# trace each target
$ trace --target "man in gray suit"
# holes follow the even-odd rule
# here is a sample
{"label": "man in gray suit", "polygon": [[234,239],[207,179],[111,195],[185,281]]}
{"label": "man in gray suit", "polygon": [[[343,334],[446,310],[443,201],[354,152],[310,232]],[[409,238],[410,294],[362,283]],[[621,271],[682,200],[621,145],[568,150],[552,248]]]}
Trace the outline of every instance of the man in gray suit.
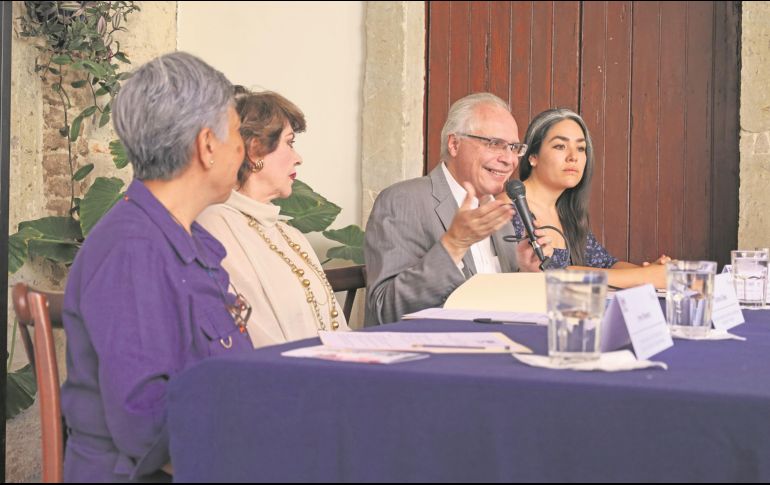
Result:
{"label": "man in gray suit", "polygon": [[[503,241],[504,236],[514,234],[511,222],[514,211],[508,200],[495,200],[518,165],[519,159],[527,147],[519,142],[518,128],[507,104],[498,97],[488,93],[476,93],[456,101],[451,107],[441,134],[442,162],[426,176],[398,183],[381,192],[375,202],[366,228],[365,251],[368,279],[368,287],[365,324],[369,326],[400,320],[404,314],[443,305],[449,294],[475,273],[538,271],[539,261],[527,241],[517,244]],[[550,239],[535,231],[547,255],[551,255]]]}

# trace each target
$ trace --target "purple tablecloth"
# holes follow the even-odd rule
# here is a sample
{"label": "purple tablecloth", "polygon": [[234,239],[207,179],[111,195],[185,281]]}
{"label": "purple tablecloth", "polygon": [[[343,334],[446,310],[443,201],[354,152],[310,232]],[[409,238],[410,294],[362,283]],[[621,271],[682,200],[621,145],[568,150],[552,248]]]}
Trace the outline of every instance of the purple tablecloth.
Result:
{"label": "purple tablecloth", "polygon": [[[281,351],[319,343],[316,339],[258,350],[252,354],[208,359],[173,380],[169,400],[172,463],[177,481],[219,482],[236,481],[469,481],[770,481],[770,311],[746,312],[747,323],[732,330],[748,341],[675,341],[675,346],[652,358],[668,363],[669,370],[644,370],[616,373],[555,371],[525,366],[507,355],[434,355],[424,360],[386,366],[343,363],[281,357]],[[392,331],[501,331],[543,355],[546,349],[546,328],[523,325],[487,325],[459,322],[421,320],[388,325],[377,329]]]}

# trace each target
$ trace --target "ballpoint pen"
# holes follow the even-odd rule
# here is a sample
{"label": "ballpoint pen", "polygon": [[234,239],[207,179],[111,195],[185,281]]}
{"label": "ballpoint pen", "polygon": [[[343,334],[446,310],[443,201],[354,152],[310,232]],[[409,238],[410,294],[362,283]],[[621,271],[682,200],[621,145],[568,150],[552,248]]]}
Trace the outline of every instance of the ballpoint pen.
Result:
{"label": "ballpoint pen", "polygon": [[517,321],[511,320],[498,320],[490,318],[486,318],[482,317],[483,318],[476,318],[472,321],[476,323],[491,324],[516,323],[519,324],[536,324],[536,322]]}
{"label": "ballpoint pen", "polygon": [[461,345],[452,345],[430,344],[414,344],[412,347],[417,349],[422,348],[438,348],[461,349],[466,349],[495,350],[499,349],[502,350],[510,350],[510,346],[498,345],[483,346]]}

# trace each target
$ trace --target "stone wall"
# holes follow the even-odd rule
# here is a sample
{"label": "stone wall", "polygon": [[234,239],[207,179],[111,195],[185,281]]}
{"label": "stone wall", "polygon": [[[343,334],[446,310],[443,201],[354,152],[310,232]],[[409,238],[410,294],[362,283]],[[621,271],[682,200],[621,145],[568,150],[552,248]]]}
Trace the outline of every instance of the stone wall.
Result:
{"label": "stone wall", "polygon": [[770,91],[767,87],[770,76],[770,2],[742,2],[742,23],[740,119],[740,174],[739,231],[738,238],[739,248],[770,247],[770,196],[767,191],[770,186]]}
{"label": "stone wall", "polygon": [[399,181],[421,176],[423,171],[423,112],[425,81],[425,2],[393,2],[371,1],[366,4],[366,48],[364,90],[362,144],[362,228],[366,224],[374,201],[381,190]]}
{"label": "stone wall", "polygon": [[[368,1],[366,8],[366,53],[365,57],[362,120],[361,176],[362,198],[362,210],[361,227],[365,228],[374,202],[380,191],[397,182],[423,175],[423,111],[425,80],[425,3],[412,1]],[[359,290],[351,317],[352,322],[364,322],[365,290]]]}
{"label": "stone wall", "polygon": [[[65,215],[70,207],[71,186],[66,141],[57,131],[64,125],[61,99],[33,72],[37,53],[32,41],[14,35],[12,49],[11,149],[9,233],[16,232],[18,222],[54,215]],[[126,24],[127,32],[120,32],[115,38],[132,61],[132,66],[137,66],[158,55],[176,50],[176,1],[137,2],[142,10],[130,15]],[[7,423],[6,482],[40,481],[40,437],[38,407],[34,406]],[[84,182],[75,186],[76,198],[97,176],[116,176],[128,182],[132,176],[130,168],[116,170],[109,152],[109,142],[116,138],[110,124],[98,130],[89,122],[85,122],[82,134],[72,148],[76,168],[87,163],[94,163],[96,167]],[[11,285],[21,280],[42,288],[62,289],[66,279],[66,268],[41,261],[34,261],[9,278]],[[20,342],[16,342],[11,370],[23,366],[26,361]],[[56,335],[62,373],[64,365],[62,336]],[[21,16],[24,2],[15,1],[13,7],[14,18]],[[13,323],[13,312],[9,305],[9,328]],[[76,107],[71,111],[75,116],[81,111]],[[76,94],[75,105],[83,104]],[[12,338],[12,328],[7,333]]]}

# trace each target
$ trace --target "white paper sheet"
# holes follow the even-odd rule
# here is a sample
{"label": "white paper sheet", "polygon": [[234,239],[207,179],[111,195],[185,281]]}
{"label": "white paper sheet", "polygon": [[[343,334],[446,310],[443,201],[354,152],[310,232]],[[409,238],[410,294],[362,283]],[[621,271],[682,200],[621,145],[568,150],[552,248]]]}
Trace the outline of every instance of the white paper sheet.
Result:
{"label": "white paper sheet", "polygon": [[484,310],[462,309],[436,308],[430,308],[403,316],[402,319],[432,319],[455,320],[472,321],[478,319],[488,319],[492,321],[482,323],[529,324],[548,325],[548,316],[544,313],[514,312],[488,311]]}
{"label": "white paper sheet", "polygon": [[621,351],[602,353],[599,359],[587,362],[569,363],[557,363],[551,360],[549,356],[535,355],[513,355],[516,359],[530,366],[559,370],[596,371],[612,372],[633,370],[657,367],[667,370],[667,364],[662,362],[645,360],[637,360],[631,351],[625,350]]}
{"label": "white paper sheet", "polygon": [[530,349],[513,341],[502,333],[494,332],[341,332],[319,331],[319,335],[324,345],[334,348],[345,349],[378,350],[438,353],[531,353]]}
{"label": "white paper sheet", "polygon": [[306,347],[283,352],[281,356],[304,358],[312,358],[324,360],[358,363],[377,364],[389,364],[420,360],[429,357],[429,355],[422,353],[388,351],[366,350],[335,349],[323,345],[318,346]]}
{"label": "white paper sheet", "polygon": [[710,328],[707,334],[703,336],[694,336],[684,335],[679,328],[671,328],[671,334],[673,338],[685,340],[734,340],[745,341],[746,338],[731,333],[725,330],[721,330]]}

